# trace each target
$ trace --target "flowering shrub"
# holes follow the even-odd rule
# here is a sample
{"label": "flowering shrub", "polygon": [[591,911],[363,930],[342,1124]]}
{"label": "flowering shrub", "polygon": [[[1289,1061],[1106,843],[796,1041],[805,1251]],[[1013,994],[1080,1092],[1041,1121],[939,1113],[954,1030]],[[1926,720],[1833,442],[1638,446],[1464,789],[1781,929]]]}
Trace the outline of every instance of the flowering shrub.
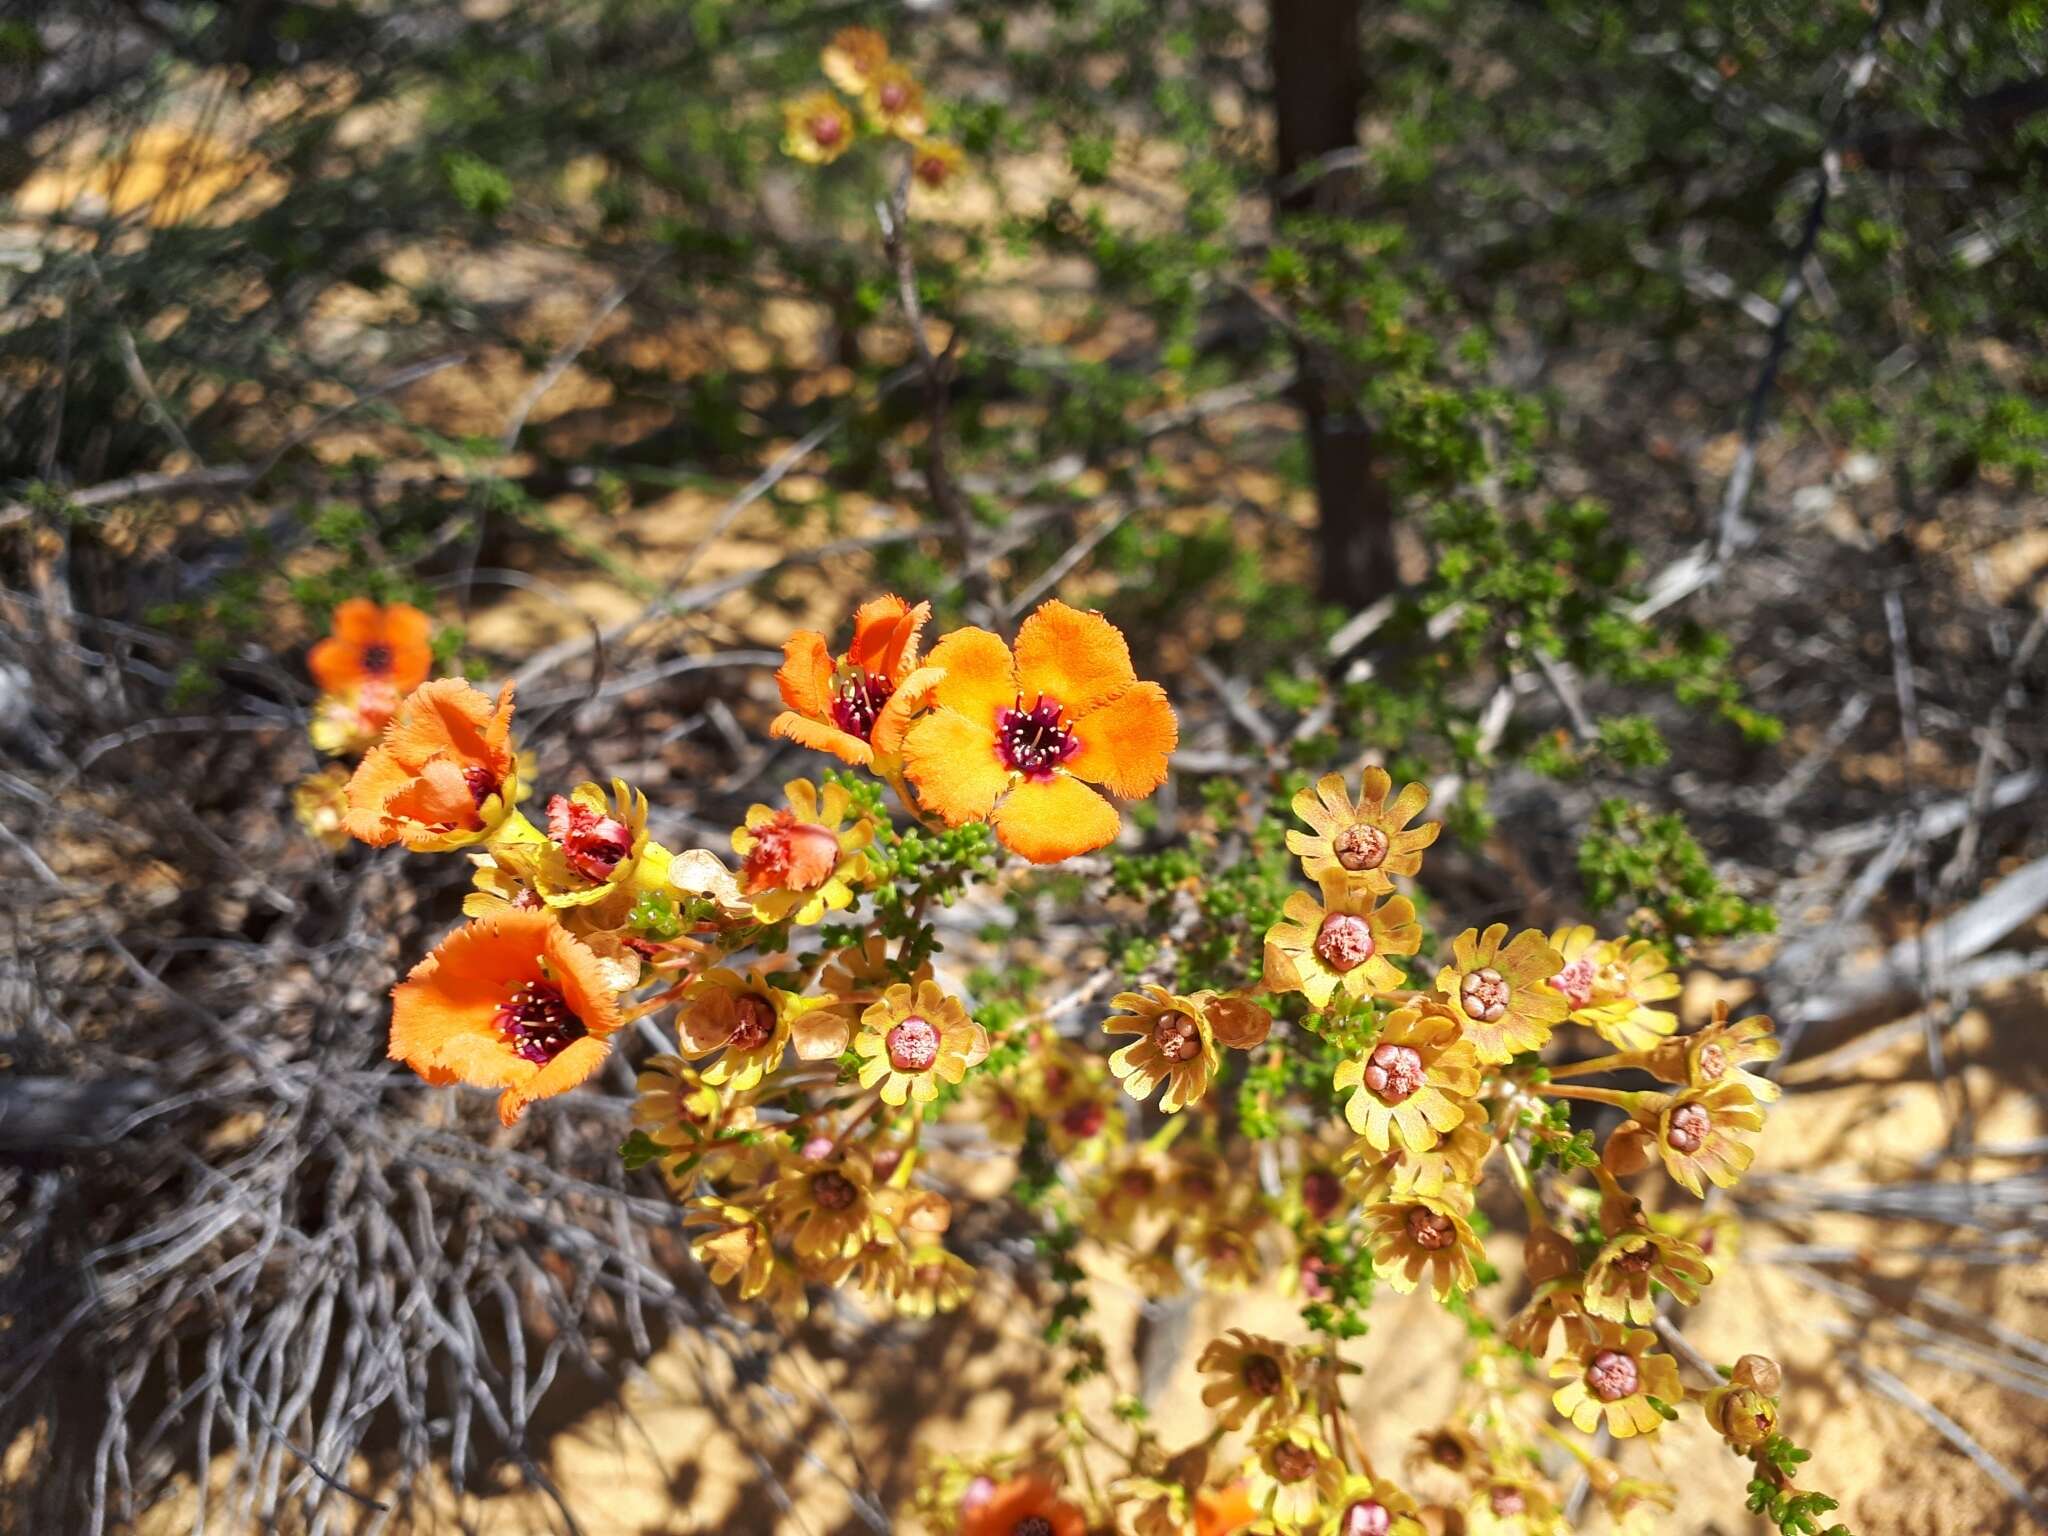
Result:
{"label": "flowering shrub", "polygon": [[[632,1022],[668,1017],[675,1047],[641,1061],[626,1164],[653,1169],[688,1210],[695,1255],[717,1284],[794,1322],[820,1288],[844,1288],[911,1318],[958,1307],[973,1286],[973,1268],[946,1243],[953,1204],[928,1174],[927,1130],[945,1116],[1016,1148],[1018,1201],[1038,1214],[1057,1299],[1046,1335],[1068,1353],[1069,1408],[1049,1440],[925,1467],[916,1510],[932,1530],[964,1536],[1265,1531],[1377,1536],[1396,1531],[1563,1531],[1570,1502],[1538,1452],[1557,1446],[1623,1530],[1654,1530],[1676,1491],[1620,1472],[1605,1449],[1695,1410],[1756,1470],[1752,1503],[1789,1532],[1811,1533],[1832,1501],[1795,1484],[1801,1452],[1777,1432],[1777,1367],[1755,1355],[1718,1371],[1688,1346],[1668,1316],[1714,1280],[1720,1224],[1702,1197],[1742,1176],[1775,1085],[1754,1070],[1778,1055],[1769,1019],[1726,1017],[1680,1033],[1669,956],[1649,940],[1439,924],[1415,881],[1442,828],[1422,818],[1431,793],[1376,766],[1276,786],[1268,802],[1226,783],[1182,843],[1143,855],[1072,863],[1117,839],[1123,812],[1165,782],[1178,721],[1162,687],[1139,679],[1123,634],[1103,616],[1047,600],[1008,639],[968,626],[922,648],[931,607],[887,595],[859,607],[843,650],[813,631],[787,641],[774,732],[852,767],[792,781],[732,831],[736,868],[705,848],[674,852],[650,836],[647,799],[619,780],[549,795],[538,823],[524,813],[511,686],[493,698],[458,679],[415,680],[341,789],[340,823],[358,840],[469,859],[468,919],[394,988],[389,1051],[429,1082],[491,1088],[506,1125],[597,1072]],[[1242,1289],[1277,1271],[1301,1299],[1304,1338],[1288,1342],[1231,1330],[1199,1355],[1213,1432],[1178,1451],[1161,1444],[1130,1397],[1114,1405],[1133,1433],[1115,1437],[1089,1419],[1080,1392],[1110,1369],[1089,1317],[1082,1252],[1116,1259],[1148,1293]],[[1346,1358],[1379,1285],[1429,1292],[1465,1319],[1472,1352],[1461,1410],[1419,1434],[1400,1478],[1370,1462],[1345,1392]],[[1048,1000],[1021,969],[960,978],[943,959],[934,910],[987,887],[1022,911],[1057,886],[1032,866],[1061,865],[1135,922],[1094,975]],[[362,606],[339,613],[313,664],[330,690],[388,674],[418,616]],[[1524,1212],[1523,1304],[1496,1319],[1472,1299],[1494,1280],[1477,1191],[1498,1173]],[[1603,1136],[1572,1119],[1575,1102],[1620,1112]],[[1091,1050],[1064,1022],[1093,1012],[1105,1048]],[[1105,1484],[1082,1465],[1107,1447],[1119,1468]]]}

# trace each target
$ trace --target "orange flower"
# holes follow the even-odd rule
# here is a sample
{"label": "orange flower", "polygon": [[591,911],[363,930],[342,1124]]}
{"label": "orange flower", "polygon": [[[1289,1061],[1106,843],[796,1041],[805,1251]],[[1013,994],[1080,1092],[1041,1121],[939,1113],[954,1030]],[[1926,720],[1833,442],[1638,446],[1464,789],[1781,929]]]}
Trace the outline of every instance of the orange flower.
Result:
{"label": "orange flower", "polygon": [[797,631],[784,645],[784,663],[775,678],[787,709],[771,723],[771,734],[835,755],[852,766],[890,765],[899,754],[910,718],[922,705],[938,673],[917,671],[919,635],[931,612],[928,601],[911,606],[898,596],[886,595],[863,604],[855,611],[853,643],[835,662],[825,636],[815,631]]}
{"label": "orange flower", "polygon": [[482,841],[504,823],[516,798],[516,755],[508,736],[514,688],[506,683],[494,708],[487,696],[459,679],[439,679],[421,685],[402,702],[381,743],[365,755],[348,784],[348,828],[355,837],[376,847],[398,842],[415,851],[444,851]]}
{"label": "orange flower", "polygon": [[1257,1511],[1251,1503],[1243,1482],[1233,1482],[1222,1488],[1201,1490],[1196,1494],[1194,1512],[1196,1536],[1233,1536],[1257,1520]]}
{"label": "orange flower", "polygon": [[437,1085],[459,1082],[502,1089],[498,1114],[505,1125],[516,1123],[530,1102],[569,1090],[591,1075],[609,1052],[608,1037],[621,1026],[620,1014],[594,953],[564,930],[550,912],[509,908],[455,930],[394,989],[389,1055]]}
{"label": "orange flower", "polygon": [[922,805],[952,826],[991,818],[1000,842],[1034,863],[1051,863],[1107,845],[1118,833],[1119,814],[1091,783],[1124,798],[1143,798],[1163,784],[1178,731],[1176,718],[1159,684],[1137,681],[1123,634],[1101,616],[1051,600],[1024,621],[1014,651],[995,635],[975,627],[955,631],[933,649],[927,664],[945,671],[932,693],[933,711],[911,728],[904,744],[905,767]]}
{"label": "orange flower", "polygon": [[964,1515],[959,1536],[1012,1536],[1017,1531],[1043,1532],[1045,1536],[1084,1536],[1087,1522],[1080,1508],[1059,1498],[1055,1486],[1041,1476],[1026,1476],[1011,1479],[997,1486],[989,1496]]}
{"label": "orange flower", "polygon": [[864,92],[879,69],[889,60],[888,44],[880,33],[865,27],[849,26],[837,32],[822,52],[820,61],[823,72],[833,84],[851,96]]}
{"label": "orange flower", "polygon": [[384,608],[365,598],[352,598],[338,605],[332,615],[330,635],[313,645],[308,657],[308,669],[324,693],[344,695],[369,683],[389,688],[394,696],[405,695],[425,681],[432,669],[431,622],[427,615],[409,604],[396,603]]}

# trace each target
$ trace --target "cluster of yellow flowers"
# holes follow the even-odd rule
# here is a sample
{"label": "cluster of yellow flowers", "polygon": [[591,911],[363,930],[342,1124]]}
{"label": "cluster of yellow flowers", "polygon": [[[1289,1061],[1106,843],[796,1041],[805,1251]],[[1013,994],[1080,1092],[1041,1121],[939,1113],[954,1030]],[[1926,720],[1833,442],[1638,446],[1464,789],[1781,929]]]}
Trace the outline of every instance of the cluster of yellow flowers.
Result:
{"label": "cluster of yellow flowers", "polygon": [[919,185],[933,191],[943,190],[959,172],[963,156],[956,145],[930,135],[924,87],[906,66],[892,57],[885,37],[869,28],[853,26],[840,30],[820,54],[820,68],[833,88],[812,90],[784,104],[784,152],[806,164],[825,165],[837,160],[855,144],[862,123],[870,132],[903,142],[908,148],[907,174]]}
{"label": "cluster of yellow flowers", "polygon": [[[930,926],[884,898],[903,846],[875,786],[794,779],[731,832],[732,865],[704,848],[675,854],[650,836],[647,799],[619,780],[550,796],[540,825],[517,810],[526,774],[511,738],[513,699],[442,679],[416,681],[347,779],[342,818],[354,838],[471,859],[467,920],[395,988],[389,1052],[430,1081],[492,1087],[505,1123],[599,1070],[624,1024],[672,1008],[675,1047],[640,1066],[627,1160],[654,1166],[690,1211],[694,1253],[720,1285],[794,1320],[815,1285],[845,1286],[910,1317],[956,1307],[973,1292],[973,1270],[945,1242],[954,1212],[925,1163],[924,1129],[959,1087],[988,1136],[1047,1158],[1079,1234],[1150,1292],[1251,1286],[1282,1248],[1287,1281],[1312,1304],[1365,1276],[1455,1301],[1487,1272],[1475,1195],[1489,1168],[1503,1168],[1527,1215],[1524,1306],[1478,1342],[1465,1409],[1425,1437],[1410,1470],[1460,1479],[1425,1502],[1371,1466],[1341,1390],[1350,1372],[1335,1337],[1298,1347],[1233,1331],[1201,1355],[1214,1432],[1173,1454],[1138,1432],[1107,1490],[1068,1474],[1102,1433],[1078,1434],[1078,1405],[1047,1445],[928,1468],[918,1508],[934,1529],[963,1536],[1030,1536],[1127,1526],[1143,1536],[1207,1536],[1238,1529],[1345,1536],[1436,1530],[1533,1534],[1563,1529],[1556,1490],[1540,1473],[1539,1436],[1566,1447],[1626,1529],[1651,1528],[1669,1490],[1632,1480],[1517,1404],[1545,1373],[1555,1414],[1582,1433],[1653,1434],[1689,1399],[1763,1471],[1775,1418],[1773,1370],[1688,1388],[1653,1332],[1664,1297],[1688,1305],[1714,1276],[1720,1217],[1652,1210],[1623,1184],[1656,1168],[1693,1197],[1739,1177],[1775,1086],[1749,1068],[1778,1054],[1769,1019],[1726,1017],[1684,1035],[1666,1004],[1680,989],[1656,945],[1602,938],[1592,929],[1462,931],[1433,977],[1408,974],[1426,939],[1401,880],[1416,878],[1440,825],[1418,822],[1430,795],[1368,766],[1356,793],[1335,773],[1296,795],[1288,848],[1317,892],[1295,891],[1264,935],[1263,993],[1142,985],[1112,998],[1106,1056],[1032,1018],[992,1036],[933,970]],[[1162,688],[1137,679],[1124,637],[1105,618],[1049,600],[1008,641],[970,626],[921,651],[930,606],[884,596],[860,607],[845,651],[807,630],[786,643],[774,734],[871,773],[933,837],[971,826],[1032,863],[1052,863],[1108,845],[1121,825],[1112,798],[1143,798],[1163,783],[1179,727]],[[1343,1046],[1321,1115],[1299,1093],[1269,1107],[1289,1134],[1253,1143],[1209,1098],[1229,1052],[1278,1063],[1310,1033]],[[385,666],[394,619],[371,608],[336,616],[359,673]],[[1598,1150],[1567,1124],[1572,1098],[1618,1107],[1624,1117]],[[1156,1100],[1160,1128],[1138,1141],[1124,1107]],[[1627,1071],[1656,1080],[1654,1090],[1574,1083]],[[1559,1048],[1574,1025],[1603,1043],[1578,1061]],[[1326,1256],[1344,1242],[1370,1256],[1341,1277]]]}

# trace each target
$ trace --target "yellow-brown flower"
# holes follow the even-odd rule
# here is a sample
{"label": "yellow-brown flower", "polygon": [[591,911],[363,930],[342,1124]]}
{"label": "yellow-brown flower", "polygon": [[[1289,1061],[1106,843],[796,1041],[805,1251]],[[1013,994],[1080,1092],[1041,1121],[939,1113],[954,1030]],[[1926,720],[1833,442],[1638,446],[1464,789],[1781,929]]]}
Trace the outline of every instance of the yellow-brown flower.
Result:
{"label": "yellow-brown flower", "polygon": [[1333,1076],[1333,1089],[1353,1091],[1344,1108],[1348,1124],[1374,1148],[1383,1151],[1397,1144],[1410,1151],[1427,1152],[1467,1118],[1481,1081],[1472,1045],[1463,1038],[1460,1020],[1448,1009],[1432,1002],[1396,1010],[1384,1019],[1379,1039],[1365,1055],[1340,1062]]}
{"label": "yellow-brown flower", "polygon": [[1238,1430],[1249,1421],[1265,1427],[1290,1421],[1300,1401],[1293,1352],[1284,1343],[1235,1328],[1210,1341],[1197,1361],[1197,1369],[1206,1379],[1200,1397],[1223,1429]]}
{"label": "yellow-brown flower", "polygon": [[1415,954],[1422,938],[1409,898],[1397,895],[1382,901],[1374,891],[1348,884],[1340,872],[1321,878],[1322,902],[1300,891],[1290,894],[1283,907],[1283,917],[1265,935],[1265,981],[1274,992],[1300,991],[1315,1008],[1324,1008],[1339,990],[1352,999],[1385,993],[1401,986],[1405,977],[1391,957]]}
{"label": "yellow-brown flower", "polygon": [[1541,933],[1528,929],[1507,942],[1508,927],[1496,923],[1485,930],[1468,929],[1452,941],[1453,963],[1441,969],[1435,983],[1463,1022],[1465,1038],[1471,1042],[1481,1064],[1502,1064],[1521,1052],[1539,1049],[1549,1037],[1552,1026],[1564,1019],[1568,1006],[1563,996],[1546,983],[1560,969],[1561,959]]}
{"label": "yellow-brown flower", "polygon": [[1332,871],[1365,888],[1382,893],[1394,890],[1392,876],[1412,876],[1420,870],[1422,852],[1436,840],[1442,824],[1433,821],[1411,829],[1408,824],[1428,805],[1428,787],[1410,783],[1390,799],[1393,783],[1383,768],[1371,765],[1363,771],[1359,800],[1353,803],[1342,774],[1327,774],[1312,788],[1297,792],[1292,803],[1295,814],[1313,829],[1311,833],[1287,832],[1287,847],[1300,858],[1307,878],[1318,881]]}
{"label": "yellow-brown flower", "polygon": [[1368,1211],[1369,1243],[1377,1270],[1398,1293],[1414,1291],[1425,1269],[1430,1272],[1432,1289],[1440,1301],[1473,1288],[1477,1282],[1475,1263],[1485,1256],[1467,1218],[1468,1205],[1451,1197],[1413,1195],[1373,1205]]}
{"label": "yellow-brown flower", "polygon": [[779,1065],[790,1039],[793,1019],[803,1010],[803,999],[774,987],[758,969],[743,977],[730,969],[716,968],[704,972],[686,989],[676,1022],[683,1054],[694,1059],[718,1050],[720,1057],[703,1075],[703,1081],[712,1086],[729,1085],[734,1092],[753,1088]]}
{"label": "yellow-brown flower", "polygon": [[870,1160],[858,1148],[831,1150],[816,1158],[799,1154],[786,1160],[782,1173],[766,1190],[771,1227],[778,1232],[790,1232],[793,1249],[801,1262],[824,1263],[857,1255],[872,1238],[893,1239],[894,1231],[876,1197],[876,1185]]}
{"label": "yellow-brown flower", "polygon": [[1698,1300],[1698,1287],[1711,1281],[1711,1269],[1697,1248],[1683,1239],[1641,1227],[1622,1229],[1609,1238],[1587,1269],[1584,1282],[1584,1305],[1588,1313],[1613,1321],[1648,1325],[1656,1319],[1658,1305],[1651,1283],[1662,1285],[1682,1305],[1691,1305]]}
{"label": "yellow-brown flower", "polygon": [[881,1101],[892,1106],[929,1103],[936,1097],[940,1083],[957,1083],[989,1053],[988,1034],[968,1016],[963,1005],[929,980],[914,988],[902,983],[891,987],[862,1013],[862,1032],[854,1038],[853,1049],[863,1060],[857,1077],[861,1088],[879,1087]]}
{"label": "yellow-brown flower", "polygon": [[1574,1353],[1551,1363],[1550,1376],[1565,1383],[1553,1393],[1553,1407],[1583,1433],[1593,1433],[1604,1415],[1609,1430],[1617,1440],[1658,1431],[1665,1420],[1649,1400],[1652,1396],[1674,1407],[1684,1396],[1676,1364],[1669,1356],[1653,1352],[1654,1335],[1647,1329],[1625,1329],[1611,1322],[1598,1321]]}
{"label": "yellow-brown flower", "polygon": [[1121,1012],[1104,1021],[1105,1033],[1139,1037],[1109,1055],[1109,1068],[1132,1098],[1147,1100],[1163,1081],[1167,1086],[1159,1107],[1169,1115],[1199,1101],[1220,1061],[1220,1044],[1249,1050],[1263,1041],[1271,1025],[1270,1013],[1247,1000],[1204,991],[1179,997],[1154,984],[1140,991],[1119,993],[1111,1001]]}
{"label": "yellow-brown flower", "polygon": [[840,157],[852,145],[855,135],[854,116],[840,100],[829,92],[818,89],[784,105],[785,132],[783,142],[784,152],[801,162],[819,165],[828,164]]}

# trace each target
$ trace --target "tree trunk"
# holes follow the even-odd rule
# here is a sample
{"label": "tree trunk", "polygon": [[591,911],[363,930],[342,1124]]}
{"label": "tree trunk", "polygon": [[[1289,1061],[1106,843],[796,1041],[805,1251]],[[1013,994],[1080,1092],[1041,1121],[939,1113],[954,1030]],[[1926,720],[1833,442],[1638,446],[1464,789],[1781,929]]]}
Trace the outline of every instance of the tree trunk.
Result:
{"label": "tree trunk", "polygon": [[[1271,0],[1270,49],[1277,122],[1277,163],[1273,197],[1276,217],[1313,210],[1342,212],[1356,179],[1345,170],[1296,179],[1324,155],[1354,148],[1365,89],[1361,26],[1363,0]],[[1320,592],[1325,600],[1357,609],[1392,591],[1398,583],[1393,544],[1394,510],[1389,488],[1376,468],[1372,431],[1353,405],[1353,391],[1330,361],[1311,346],[1296,343],[1298,378],[1293,395],[1303,414],[1319,511]]]}

